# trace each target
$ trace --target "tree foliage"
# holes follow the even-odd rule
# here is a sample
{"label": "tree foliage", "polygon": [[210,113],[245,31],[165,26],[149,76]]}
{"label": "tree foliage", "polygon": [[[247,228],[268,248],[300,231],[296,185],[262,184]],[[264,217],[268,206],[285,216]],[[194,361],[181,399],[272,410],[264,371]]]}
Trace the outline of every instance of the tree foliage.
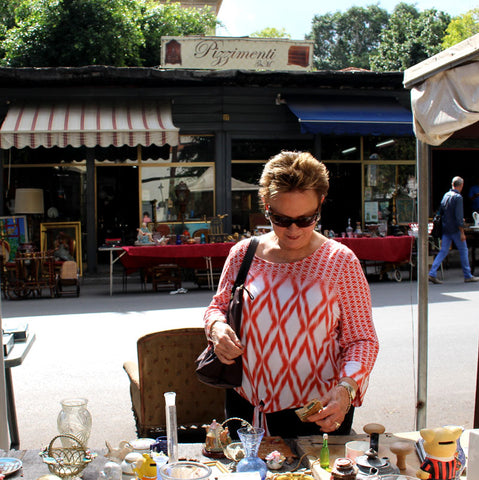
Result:
{"label": "tree foliage", "polygon": [[305,38],[314,40],[314,66],[318,69],[328,69],[337,70],[352,66],[362,68],[369,68],[369,55],[378,48],[381,33],[386,27],[389,16],[388,12],[374,4],[366,7],[353,7],[343,13],[339,12],[316,15],[312,22],[312,33]]}
{"label": "tree foliage", "polygon": [[253,32],[250,36],[250,37],[261,38],[286,38],[290,39],[291,35],[290,34],[286,32],[285,28],[278,29],[273,27],[269,27],[263,29],[259,31]]}
{"label": "tree foliage", "polygon": [[391,16],[387,27],[382,34],[378,48],[370,57],[370,68],[377,71],[402,71],[434,55],[442,50],[442,41],[451,18],[447,13],[431,9],[419,12],[413,4],[400,3],[395,8]]}
{"label": "tree foliage", "polygon": [[[160,35],[179,35],[206,34],[216,23],[216,18],[211,12],[199,11],[195,9],[182,9],[178,3],[159,4],[149,0],[20,0],[14,4],[13,26],[7,28],[1,45],[4,53],[2,60],[3,65],[12,66],[78,66],[89,65],[142,66],[158,65],[160,61]],[[10,19],[11,9],[0,10],[0,15],[4,14]]]}
{"label": "tree foliage", "polygon": [[469,11],[464,14],[452,19],[446,30],[446,34],[443,40],[443,48],[446,49],[474,35],[479,33],[479,8],[476,8]]}

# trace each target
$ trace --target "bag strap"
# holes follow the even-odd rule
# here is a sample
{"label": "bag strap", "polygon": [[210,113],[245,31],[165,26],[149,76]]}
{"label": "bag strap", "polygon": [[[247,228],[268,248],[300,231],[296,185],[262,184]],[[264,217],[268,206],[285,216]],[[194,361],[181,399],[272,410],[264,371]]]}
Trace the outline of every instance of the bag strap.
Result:
{"label": "bag strap", "polygon": [[235,291],[239,286],[243,285],[245,281],[256,250],[259,243],[259,238],[255,236],[251,238],[251,239],[241,265],[236,279],[232,289],[232,296]]}

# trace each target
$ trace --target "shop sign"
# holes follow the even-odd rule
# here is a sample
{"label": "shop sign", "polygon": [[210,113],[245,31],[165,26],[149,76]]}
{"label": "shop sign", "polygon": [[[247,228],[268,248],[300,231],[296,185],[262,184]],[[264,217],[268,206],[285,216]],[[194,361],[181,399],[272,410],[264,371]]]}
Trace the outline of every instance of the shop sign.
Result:
{"label": "shop sign", "polygon": [[298,41],[282,39],[269,39],[222,37],[205,37],[201,36],[179,37],[166,36],[161,38],[161,56],[163,68],[207,69],[222,70],[231,69],[254,70],[283,70],[299,71],[310,70],[312,66],[313,41]]}

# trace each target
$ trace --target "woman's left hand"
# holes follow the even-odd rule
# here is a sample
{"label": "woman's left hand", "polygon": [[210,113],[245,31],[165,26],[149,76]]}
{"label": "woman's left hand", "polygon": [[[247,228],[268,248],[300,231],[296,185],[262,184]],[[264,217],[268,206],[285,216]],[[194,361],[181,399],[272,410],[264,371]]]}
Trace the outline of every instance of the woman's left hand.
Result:
{"label": "woman's left hand", "polygon": [[323,405],[323,409],[317,413],[308,417],[308,421],[316,423],[320,427],[323,432],[334,432],[340,427],[345,417],[350,405],[349,396],[346,388],[334,386],[321,400]]}

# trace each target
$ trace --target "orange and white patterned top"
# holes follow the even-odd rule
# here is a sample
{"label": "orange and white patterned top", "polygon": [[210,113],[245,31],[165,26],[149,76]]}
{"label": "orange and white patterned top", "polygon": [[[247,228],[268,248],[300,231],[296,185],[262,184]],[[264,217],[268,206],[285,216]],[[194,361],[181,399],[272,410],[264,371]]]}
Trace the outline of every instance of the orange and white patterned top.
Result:
{"label": "orange and white patterned top", "polygon": [[[273,263],[254,256],[245,286],[254,299],[245,294],[241,330],[241,341],[246,348],[243,358],[243,382],[237,391],[255,407],[262,405],[261,412],[270,413],[285,409],[301,407],[310,400],[324,395],[343,377],[352,377],[360,386],[353,405],[361,406],[367,386],[368,380],[379,350],[378,342],[373,322],[369,287],[358,260],[351,250],[333,240],[327,240],[312,255],[300,261],[289,263]],[[243,240],[232,248],[226,261],[217,291],[205,313],[205,329],[208,336],[213,321],[224,321],[233,284],[249,242]]]}

